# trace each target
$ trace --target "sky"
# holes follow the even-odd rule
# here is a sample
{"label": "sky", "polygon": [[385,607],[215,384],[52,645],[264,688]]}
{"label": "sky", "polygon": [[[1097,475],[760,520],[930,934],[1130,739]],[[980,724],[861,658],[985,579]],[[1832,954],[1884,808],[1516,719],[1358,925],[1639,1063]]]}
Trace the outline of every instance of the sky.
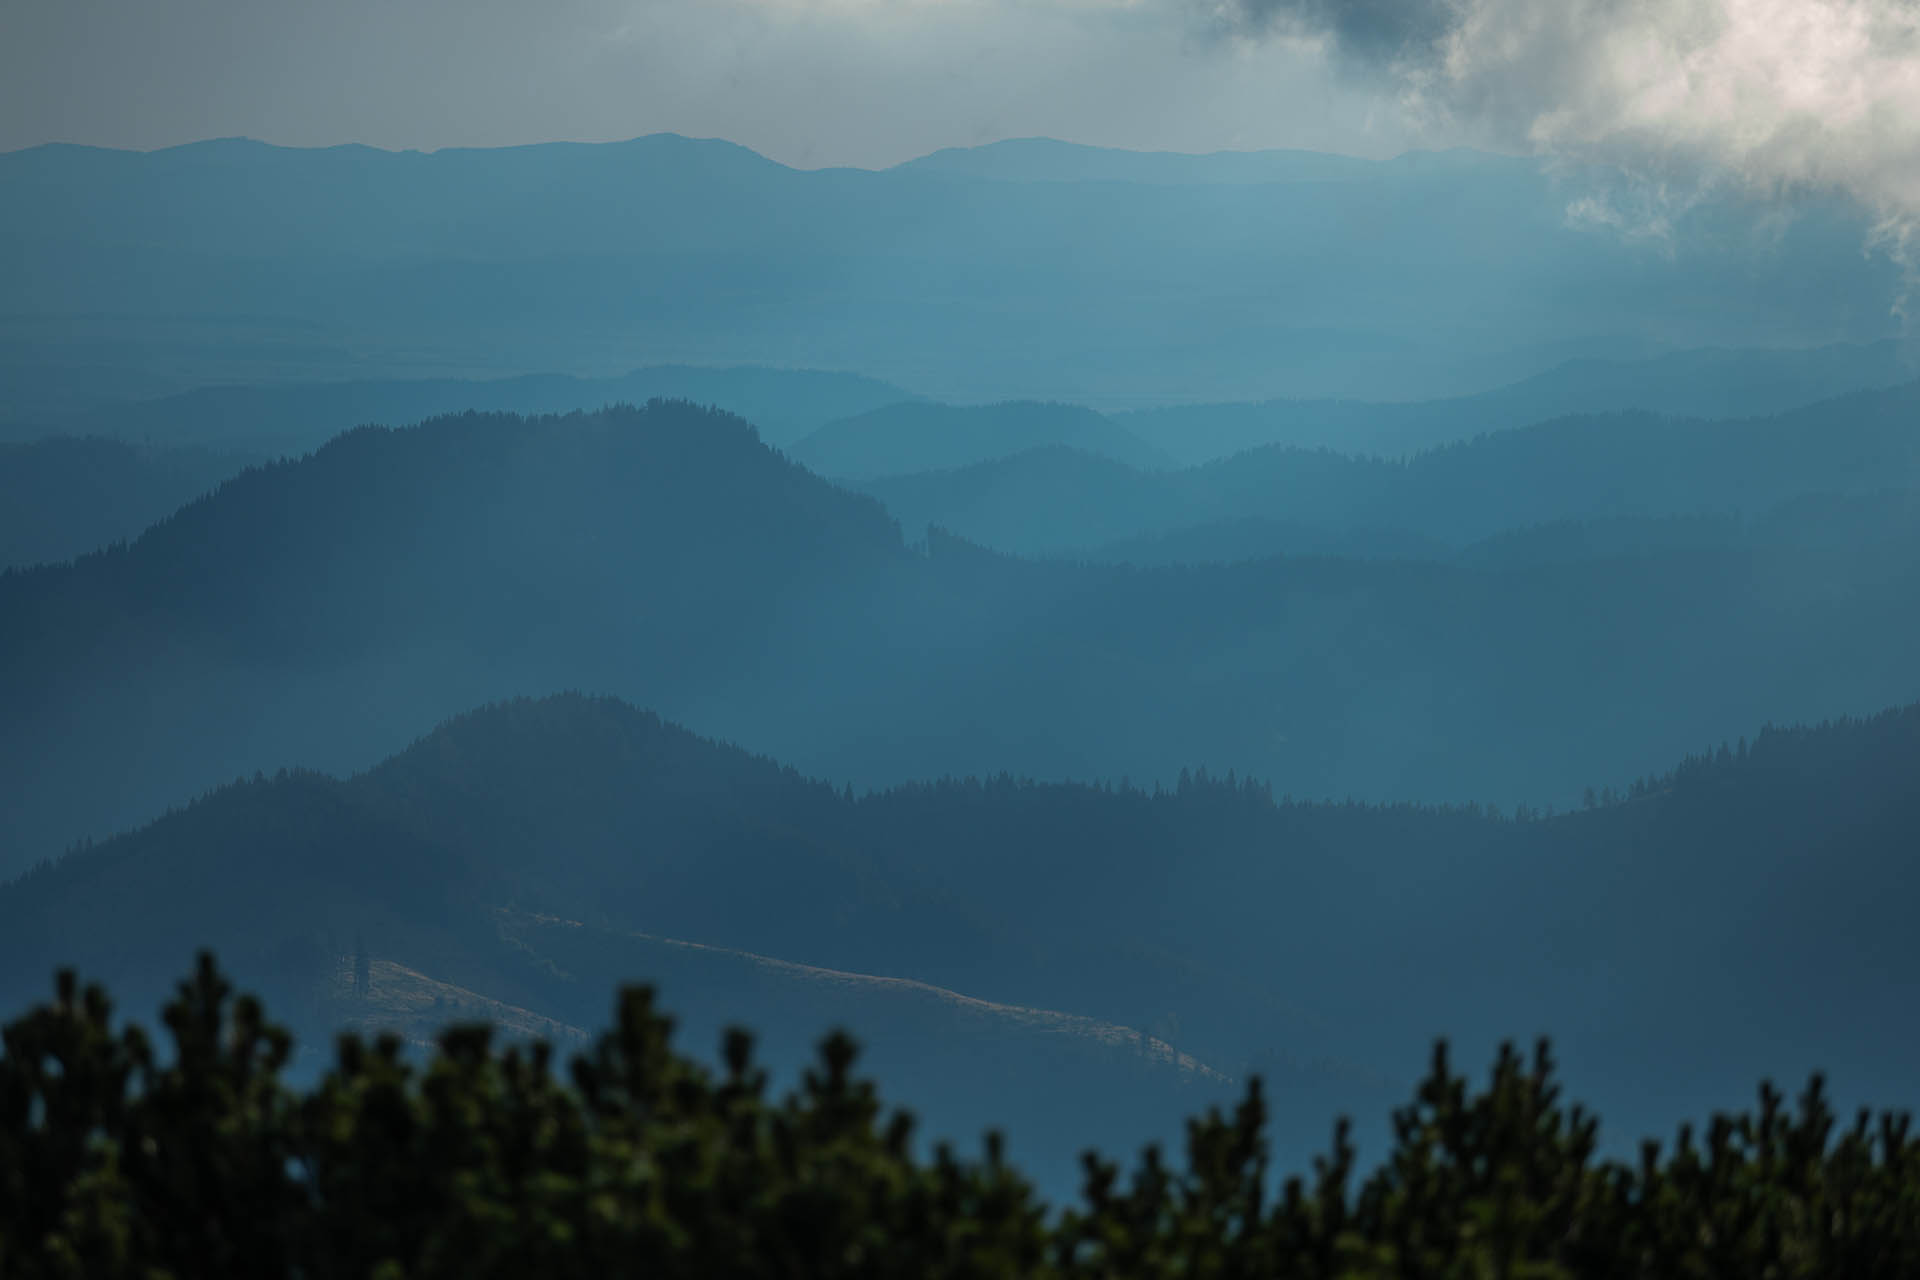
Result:
{"label": "sky", "polygon": [[0,41],[0,150],[59,140],[140,149],[237,134],[295,146],[358,142],[392,148],[507,145],[552,140],[615,140],[661,131],[728,138],[793,166],[885,166],[943,147],[1033,135],[1128,148],[1197,151],[1291,146],[1385,157],[1417,144],[1390,91],[1335,65],[1315,33],[1240,31],[1186,0],[541,0],[4,0],[11,37]]}
{"label": "sky", "polygon": [[1850,194],[1873,216],[1875,245],[1920,275],[1920,0],[540,0],[6,0],[0,47],[0,150],[59,140],[142,149],[235,134],[306,147],[351,142],[401,149],[611,140],[664,131],[730,139],[792,166],[886,166],[938,148],[1035,135],[1116,147],[1189,151],[1293,147],[1384,157],[1418,146],[1475,145],[1560,163],[1605,166],[1627,179],[1575,213],[1594,224],[1656,238],[1691,203],[1729,188],[1764,202],[1810,190]]}

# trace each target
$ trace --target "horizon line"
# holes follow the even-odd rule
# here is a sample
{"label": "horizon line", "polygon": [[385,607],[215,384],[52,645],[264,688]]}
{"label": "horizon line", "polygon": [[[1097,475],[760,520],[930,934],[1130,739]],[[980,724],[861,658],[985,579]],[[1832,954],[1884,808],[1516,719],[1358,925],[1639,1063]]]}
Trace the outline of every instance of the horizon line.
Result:
{"label": "horizon line", "polygon": [[723,146],[743,151],[771,165],[797,172],[887,172],[939,156],[1021,144],[1046,144],[1079,151],[1141,157],[1173,157],[1196,160],[1267,156],[1306,156],[1382,166],[1421,156],[1469,155],[1524,160],[1530,157],[1465,145],[1408,149],[1383,158],[1307,147],[1221,148],[1204,151],[1187,151],[1165,148],[1141,148],[1079,142],[1043,134],[1013,135],[977,143],[944,145],[886,165],[835,164],[812,166],[789,164],[741,142],[717,135],[699,136],[668,129],[618,138],[596,139],[553,138],[530,142],[485,145],[455,144],[437,147],[395,147],[355,140],[310,144],[284,143],[244,134],[219,135],[150,147],[121,146],[53,139],[0,151],[0,161],[38,151],[71,150],[145,156],[222,145],[243,145],[281,151],[316,152],[359,150],[391,156],[431,157],[451,153],[523,151],[544,148],[610,148],[660,140]]}

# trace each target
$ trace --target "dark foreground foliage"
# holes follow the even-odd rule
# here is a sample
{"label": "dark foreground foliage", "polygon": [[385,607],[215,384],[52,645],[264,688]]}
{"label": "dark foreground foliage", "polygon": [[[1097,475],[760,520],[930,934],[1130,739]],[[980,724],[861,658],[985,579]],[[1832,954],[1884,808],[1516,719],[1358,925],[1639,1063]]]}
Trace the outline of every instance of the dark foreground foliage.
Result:
{"label": "dark foreground foliage", "polygon": [[795,1094],[771,1100],[744,1033],[729,1036],[717,1075],[676,1054],[647,988],[624,993],[614,1029],[560,1072],[543,1046],[495,1048],[485,1027],[450,1029],[427,1067],[411,1065],[398,1039],[342,1038],[335,1067],[308,1093],[282,1084],[290,1039],[204,959],[164,1014],[175,1052],[158,1056],[138,1028],[114,1029],[105,993],[61,975],[55,999],[7,1026],[0,1064],[0,1274],[9,1277],[925,1277],[946,1276],[1255,1277],[1909,1277],[1920,1274],[1920,1147],[1903,1116],[1860,1117],[1839,1130],[1816,1077],[1793,1109],[1763,1086],[1758,1113],[1716,1117],[1701,1138],[1684,1128],[1671,1150],[1648,1142],[1637,1165],[1599,1160],[1594,1118],[1562,1104],[1544,1044],[1531,1062],[1503,1050],[1484,1089],[1452,1073],[1442,1050],[1413,1102],[1395,1117],[1396,1144],[1377,1171],[1360,1178],[1343,1123],[1310,1176],[1270,1184],[1258,1084],[1231,1115],[1212,1113],[1190,1124],[1184,1169],[1147,1150],[1129,1172],[1090,1154],[1082,1203],[1051,1215],[990,1136],[982,1160],[914,1155],[907,1116],[883,1109],[872,1085],[851,1075],[852,1042],[833,1036]]}

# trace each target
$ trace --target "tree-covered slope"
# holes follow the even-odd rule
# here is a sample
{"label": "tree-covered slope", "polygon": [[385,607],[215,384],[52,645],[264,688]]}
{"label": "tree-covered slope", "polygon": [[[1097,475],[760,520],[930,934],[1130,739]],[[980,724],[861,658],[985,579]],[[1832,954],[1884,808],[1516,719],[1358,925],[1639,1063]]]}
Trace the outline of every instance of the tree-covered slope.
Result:
{"label": "tree-covered slope", "polygon": [[[900,569],[905,559],[894,524],[875,503],[841,492],[765,448],[743,420],[680,403],[542,419],[466,414],[400,432],[371,428],[345,434],[309,456],[251,470],[157,524],[134,542],[64,564],[0,576],[0,613],[18,621],[0,638],[10,716],[3,753],[20,785],[6,788],[14,839],[28,840],[63,794],[113,824],[263,761],[333,763],[399,744],[417,725],[494,696],[586,684],[692,691],[801,644],[811,621],[843,619],[874,581]],[[96,789],[104,774],[131,785],[118,799]]]}
{"label": "tree-covered slope", "polygon": [[[643,971],[682,1004],[688,1030],[706,1047],[728,1025],[751,1021],[787,1053],[799,1053],[827,1025],[862,1025],[880,1062],[920,1080],[942,1132],[971,1133],[1008,1110],[1026,1119],[1032,1153],[1055,1180],[1065,1177],[1082,1133],[1102,1126],[1133,1141],[1170,1134],[1182,1108],[1226,1085],[1225,1076],[1144,1029],[1117,1023],[1100,1010],[1145,1007],[1107,999],[1061,1010],[1034,1001],[1083,991],[1053,977],[1066,950],[939,888],[865,831],[850,796],[608,700],[566,697],[492,707],[449,723],[376,769],[346,780],[303,772],[234,783],[133,833],[80,850],[0,890],[0,993],[11,1008],[43,983],[49,964],[70,962],[109,979],[138,1007],[159,999],[160,956],[209,944],[288,1012],[310,1043],[323,1044],[334,1025],[397,1026],[418,1037],[457,1015],[506,1015],[524,1029],[586,1025],[622,979]],[[360,986],[350,977],[356,952],[374,961]]]}
{"label": "tree-covered slope", "polygon": [[10,714],[0,724],[0,863],[16,869],[77,839],[125,827],[228,777],[287,764],[344,772],[403,745],[420,727],[485,701],[570,688],[602,690],[773,752],[816,776],[874,786],[952,773],[1171,779],[1191,763],[1251,771],[1298,795],[1567,802],[1588,779],[1646,770],[1702,741],[1735,736],[1767,716],[1803,719],[1906,701],[1917,694],[1904,637],[1920,624],[1920,561],[1895,506],[1841,539],[1743,541],[1573,560],[1528,554],[1479,566],[1301,558],[1196,568],[1026,563],[939,533],[912,550],[880,504],[833,486],[766,448],[741,420],[679,404],[549,419],[475,416],[351,433],[309,457],[250,471],[117,550],[0,579],[0,694]]}
{"label": "tree-covered slope", "polygon": [[[592,954],[560,921],[618,948],[625,936],[663,936],[835,970],[907,976],[1009,1003],[1073,1002],[1106,1014],[1148,1012],[1148,1003],[1113,1004],[1113,985],[1154,965],[1100,930],[1061,932],[998,892],[986,857],[1007,843],[1036,857],[1088,817],[1144,855],[1165,858],[1194,839],[1198,796],[1141,820],[1094,789],[1066,788],[1042,798],[1028,785],[996,785],[984,799],[990,830],[973,830],[978,785],[946,785],[866,802],[769,761],[708,740],[612,700],[565,696],[503,704],[455,719],[375,768],[345,780],[304,772],[237,782],[128,835],[84,848],[37,870],[4,891],[6,974],[20,980],[62,952],[124,986],[149,971],[143,957],[205,939],[246,969],[296,970],[330,945],[364,934],[378,953],[445,977],[522,1004],[535,1001],[525,974],[504,979],[478,951],[454,958],[447,938],[497,930],[491,912],[512,908],[516,938],[552,938],[572,957]],[[605,976],[615,960],[563,961],[561,968]],[[276,811],[298,832],[285,842],[271,836]]]}
{"label": "tree-covered slope", "polygon": [[607,700],[568,697],[503,705],[451,722],[384,764],[346,780],[304,773],[237,783],[141,829],[77,852],[0,890],[0,968],[14,1002],[28,998],[54,964],[73,963],[146,999],[172,956],[208,943],[316,1026],[342,1016],[338,976],[354,951],[557,1023],[582,1027],[617,980],[654,973],[680,992],[700,1028],[750,1014],[792,1042],[822,1010],[868,1011],[886,1054],[954,1087],[952,1116],[982,1114],[964,1073],[942,1064],[942,1044],[1019,1045],[1039,1099],[1070,1086],[1047,1066],[1046,1046],[1065,1038],[1112,1069],[1099,1106],[1119,1105],[1138,1066],[1125,1027],[1231,1076],[1262,1070],[1286,1113],[1377,1100],[1394,1067],[1436,1033],[1479,1047],[1506,1035],[1552,1034],[1595,1083],[1596,1098],[1636,1127],[1703,1105],[1750,1074],[1830,1070],[1844,1095],[1903,1099],[1920,1055],[1909,1021],[1889,1014],[1920,964],[1903,912],[1920,882],[1913,851],[1920,828],[1920,708],[1814,729],[1771,729],[1563,814],[1296,803],[1248,780],[1194,775],[1167,791],[996,778],[913,785],[856,797]]}

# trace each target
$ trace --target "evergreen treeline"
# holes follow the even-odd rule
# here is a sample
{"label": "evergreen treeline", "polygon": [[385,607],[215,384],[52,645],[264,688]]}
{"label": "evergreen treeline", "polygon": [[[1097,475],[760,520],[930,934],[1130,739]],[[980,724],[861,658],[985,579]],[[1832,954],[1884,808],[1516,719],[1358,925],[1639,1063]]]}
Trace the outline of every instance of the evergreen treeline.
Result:
{"label": "evergreen treeline", "polygon": [[1310,1174],[1280,1177],[1268,1157],[1265,1103],[1257,1080],[1230,1113],[1216,1109],[1188,1123],[1183,1161],[1149,1147],[1128,1169],[1089,1151],[1080,1200],[1052,1213],[989,1133],[981,1159],[916,1151],[913,1120],[854,1072],[854,1042],[835,1032],[794,1092],[772,1097],[745,1031],[728,1032],[718,1072],[678,1055],[647,987],[622,992],[613,1028],[562,1068],[544,1043],[500,1048],[484,1024],[448,1029],[426,1067],[411,1065],[397,1037],[341,1037],[334,1067],[308,1091],[283,1084],[290,1038],[204,957],[164,1012],[173,1052],[162,1055],[138,1027],[116,1028],[105,992],[61,973],[55,998],[6,1026],[0,1064],[0,1272],[15,1278],[294,1277],[891,1277],[1654,1277],[1903,1278],[1920,1271],[1920,1143],[1905,1114],[1862,1112],[1842,1126],[1816,1076],[1793,1106],[1764,1084],[1758,1108],[1643,1144],[1637,1161],[1600,1158],[1598,1118],[1566,1103],[1545,1041],[1530,1060],[1504,1047],[1483,1086],[1453,1072],[1442,1044],[1412,1101],[1393,1115],[1393,1145],[1371,1173],[1362,1173],[1344,1119]]}

